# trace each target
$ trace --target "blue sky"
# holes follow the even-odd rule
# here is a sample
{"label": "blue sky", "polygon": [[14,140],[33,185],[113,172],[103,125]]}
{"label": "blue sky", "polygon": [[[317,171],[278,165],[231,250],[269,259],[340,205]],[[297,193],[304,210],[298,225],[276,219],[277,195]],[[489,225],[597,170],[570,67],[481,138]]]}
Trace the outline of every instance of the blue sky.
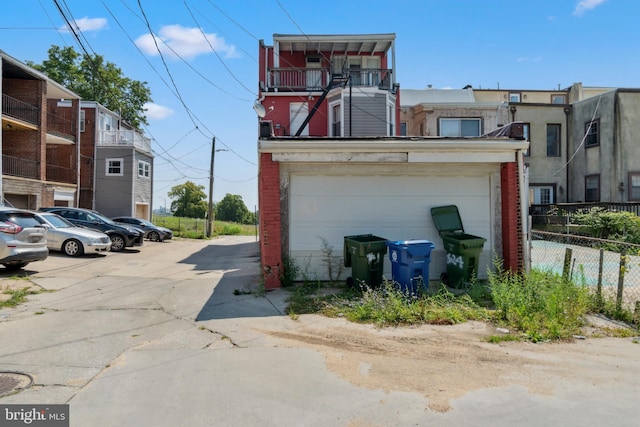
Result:
{"label": "blue sky", "polygon": [[[220,201],[226,193],[240,194],[251,212],[257,204],[257,122],[252,106],[256,98],[258,42],[261,38],[270,46],[273,34],[319,34],[396,33],[396,75],[402,89],[441,88],[459,89],[470,83],[475,88],[532,89],[554,89],[581,82],[586,86],[639,87],[640,35],[639,25],[640,3],[636,0],[361,0],[316,2],[295,0],[57,0],[81,31],[85,47],[119,66],[127,77],[147,82],[153,94],[145,133],[154,140],[154,209],[170,203],[167,193],[172,187],[189,180],[208,188],[212,136],[216,137],[217,152],[215,156],[214,201]],[[51,45],[70,46],[81,51],[53,0],[16,0],[4,3],[0,21],[0,48],[20,61],[43,62]],[[158,53],[150,32],[159,38],[164,61]],[[179,54],[179,59],[166,45]]]}

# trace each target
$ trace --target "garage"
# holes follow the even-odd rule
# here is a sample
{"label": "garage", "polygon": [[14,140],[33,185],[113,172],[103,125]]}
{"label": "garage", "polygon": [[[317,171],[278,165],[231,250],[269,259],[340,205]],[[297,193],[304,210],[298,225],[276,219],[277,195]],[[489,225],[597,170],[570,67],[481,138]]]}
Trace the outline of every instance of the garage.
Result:
{"label": "garage", "polygon": [[[289,255],[300,269],[300,274],[311,280],[329,280],[331,275],[335,278],[342,266],[344,235],[372,234],[391,240],[425,239],[434,242],[430,272],[431,279],[438,279],[445,268],[445,251],[430,214],[430,207],[454,204],[458,206],[466,232],[487,238],[487,243],[480,259],[480,270],[485,277],[490,260],[495,226],[492,213],[495,209],[496,198],[492,191],[499,179],[499,165],[472,166],[457,164],[424,165],[418,164],[397,168],[387,165],[385,175],[371,175],[372,170],[380,169],[380,165],[333,165],[314,174],[309,171],[320,168],[316,165],[301,165],[289,168],[288,184],[289,216],[288,220],[289,240]],[[332,272],[328,271],[328,248],[332,251]],[[385,273],[391,273],[390,261],[385,259]],[[348,270],[342,272],[340,280],[349,274]]]}
{"label": "garage", "polygon": [[[516,269],[523,265],[523,226],[525,215],[518,195],[522,186],[522,150],[528,146],[527,142],[505,138],[480,138],[459,139],[425,138],[396,138],[337,140],[316,138],[296,139],[273,138],[260,141],[260,172],[259,187],[261,256],[266,289],[279,286],[285,258],[293,261],[298,269],[297,280],[343,280],[351,274],[343,265],[344,235],[372,234],[391,241],[417,239],[431,240],[436,245],[431,254],[429,273],[431,280],[438,280],[446,268],[446,251],[429,212],[432,207],[450,205],[458,206],[465,233],[487,239],[479,259],[478,277],[485,278],[495,256],[500,257],[508,268]],[[385,257],[384,276],[390,276],[391,262]]]}

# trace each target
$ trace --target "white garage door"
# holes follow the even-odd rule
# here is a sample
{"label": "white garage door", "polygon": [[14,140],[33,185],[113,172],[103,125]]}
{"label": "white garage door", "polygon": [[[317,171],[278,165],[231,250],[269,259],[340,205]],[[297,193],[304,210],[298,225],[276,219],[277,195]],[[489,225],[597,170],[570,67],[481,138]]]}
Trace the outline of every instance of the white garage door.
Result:
{"label": "white garage door", "polygon": [[[437,247],[431,252],[430,279],[438,279],[445,268],[445,251],[430,214],[430,207],[454,204],[458,206],[465,232],[486,238],[484,252],[480,258],[479,277],[485,277],[486,267],[491,258],[490,249],[493,245],[492,232],[493,213],[491,173],[486,171],[474,176],[445,176],[441,175],[403,176],[331,176],[296,174],[290,175],[289,196],[289,254],[300,270],[299,279],[321,280],[344,279],[351,273],[342,266],[344,237],[348,235],[371,234],[391,241],[417,239],[431,240]],[[384,277],[390,278],[391,262],[385,257]],[[329,271],[329,251],[332,257]]]}

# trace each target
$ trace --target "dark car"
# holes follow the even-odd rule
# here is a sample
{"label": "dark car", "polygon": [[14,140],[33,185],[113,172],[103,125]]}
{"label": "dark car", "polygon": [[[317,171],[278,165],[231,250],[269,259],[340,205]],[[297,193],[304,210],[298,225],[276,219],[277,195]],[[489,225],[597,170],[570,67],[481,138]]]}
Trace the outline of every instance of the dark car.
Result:
{"label": "dark car", "polygon": [[33,213],[25,210],[7,207],[0,207],[0,264],[4,265],[7,270],[16,270],[25,267],[29,262],[40,261],[46,259],[49,253],[44,229]]}
{"label": "dark car", "polygon": [[173,235],[172,230],[167,228],[158,226],[147,220],[126,216],[112,217],[112,220],[117,223],[121,223],[136,227],[144,231],[146,238],[152,241],[163,242],[161,241],[172,239]]}
{"label": "dark car", "polygon": [[121,251],[127,247],[143,246],[144,231],[134,227],[116,223],[109,218],[95,211],[81,208],[61,207],[43,207],[38,210],[45,212],[51,212],[59,215],[73,223],[74,225],[100,231],[108,235],[111,240],[111,251],[116,252]]}

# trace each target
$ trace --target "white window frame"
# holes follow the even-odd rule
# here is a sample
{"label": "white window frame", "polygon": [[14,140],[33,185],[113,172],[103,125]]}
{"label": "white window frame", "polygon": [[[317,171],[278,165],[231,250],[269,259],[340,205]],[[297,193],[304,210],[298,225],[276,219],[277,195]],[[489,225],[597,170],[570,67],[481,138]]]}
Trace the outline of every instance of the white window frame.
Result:
{"label": "white window frame", "polygon": [[[343,136],[344,126],[344,117],[342,101],[338,100],[330,103],[329,106],[329,136],[338,137]],[[339,123],[340,126],[339,133],[335,133],[335,125]],[[336,117],[335,111],[337,106],[340,117]]]}
{"label": "white window frame", "polygon": [[[530,197],[531,203],[536,205],[551,204],[555,203],[554,185],[530,185]],[[543,192],[545,192],[549,199],[547,203],[543,202]]]}
{"label": "white window frame", "polygon": [[138,177],[145,178],[150,178],[150,163],[142,160],[138,160]]}
{"label": "white window frame", "polygon": [[[105,175],[108,176],[124,176],[124,159],[122,158],[108,158],[106,159],[105,168]],[[119,167],[120,173],[110,172],[110,170],[115,167],[114,166],[114,162],[115,163],[117,162],[119,163]]]}
{"label": "white window frame", "polygon": [[521,101],[521,94],[519,93],[515,93],[511,92],[513,93],[509,93],[509,102],[520,103]]}
{"label": "white window frame", "polygon": [[85,132],[85,122],[86,112],[85,110],[81,110],[80,113],[80,132]]}

